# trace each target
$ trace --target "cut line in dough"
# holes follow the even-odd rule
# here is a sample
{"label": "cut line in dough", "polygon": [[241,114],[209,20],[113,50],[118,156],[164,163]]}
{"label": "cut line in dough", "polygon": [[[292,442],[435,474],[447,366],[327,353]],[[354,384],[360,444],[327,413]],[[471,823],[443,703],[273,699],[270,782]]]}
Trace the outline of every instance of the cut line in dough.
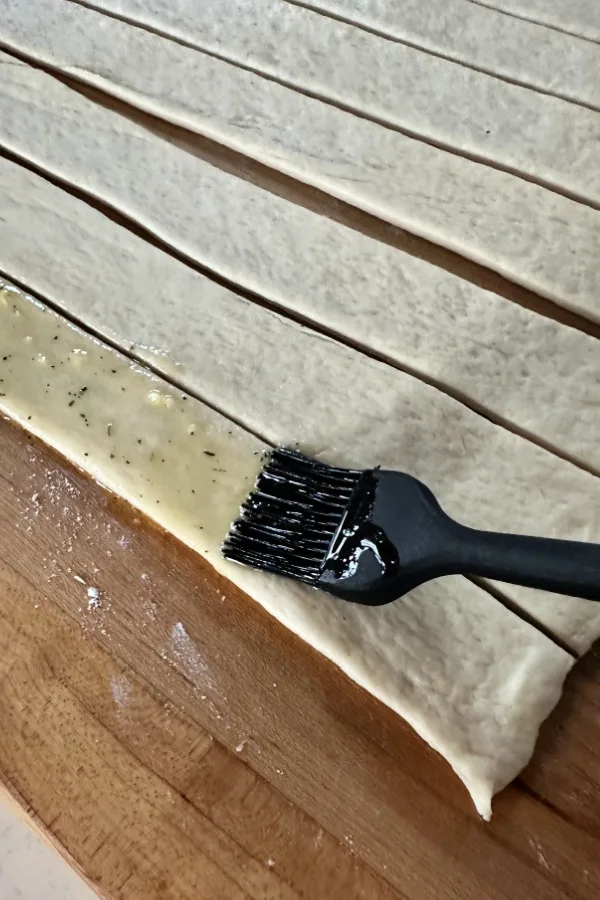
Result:
{"label": "cut line in dough", "polygon": [[[245,49],[236,52],[297,88],[375,120],[370,122],[240,67],[90,9],[62,0],[36,0],[35,4],[4,0],[0,15],[0,36],[4,45],[176,123],[209,135],[280,168],[283,154],[292,162],[304,154],[304,170],[309,177],[311,161],[317,175],[352,178],[362,168],[365,180],[354,180],[357,191],[375,177],[378,166],[392,191],[394,182],[401,177],[401,159],[407,138],[387,135],[382,122],[448,149],[524,175],[528,179],[577,196],[580,201],[600,205],[600,114],[532,91],[301,10],[294,11],[294,53],[279,53],[274,65],[268,25],[251,39],[241,27],[234,38],[229,27],[226,40],[246,40]],[[216,91],[198,90],[198,85],[217,85]],[[286,8],[277,0],[280,16]]]}
{"label": "cut line in dough", "polygon": [[[285,152],[278,165],[291,174],[313,171],[314,182],[343,200],[360,207],[430,241],[455,251],[558,303],[599,321],[600,271],[588,261],[600,257],[600,213],[557,194],[493,169],[384,129],[370,148],[368,188],[364,193],[355,186],[365,181],[366,148],[353,160],[350,149],[358,140],[354,117],[346,117],[351,133],[328,128],[321,137],[322,146],[346,162],[340,178],[318,173],[319,159],[306,149]],[[205,256],[196,224],[201,215],[213,223],[228,216],[240,226],[251,226],[254,242],[255,268],[271,251],[261,245],[261,211],[268,205],[267,217],[288,218],[289,203],[210,165],[191,153],[156,137],[141,126],[85,98],[42,71],[26,66],[9,66],[0,85],[0,113],[3,125],[2,146],[68,179],[115,206],[127,210],[173,246],[229,278],[238,281],[239,256],[227,263]],[[107,184],[102,172],[115,155],[132,161],[131,172],[124,166],[120,180],[127,174],[132,180],[123,193],[114,169]],[[176,208],[178,215],[156,217],[157,185],[161,185],[160,202]],[[318,122],[311,119],[304,125],[305,140],[316,140]],[[320,171],[329,173],[332,161],[326,150]],[[228,240],[231,250],[240,238],[234,238],[228,221]],[[569,265],[557,248],[569,248]],[[260,283],[247,287],[262,294]],[[381,177],[392,167],[394,178]],[[194,226],[186,233],[192,213]],[[290,123],[292,135],[298,125]]]}
{"label": "cut line in dough", "polygon": [[573,36],[583,38],[595,42],[600,42],[600,16],[596,0],[492,0],[470,0],[470,1],[525,20],[532,23],[551,27]]}
{"label": "cut line in dough", "polygon": [[[514,18],[487,6],[458,0],[430,0],[427,4],[413,0],[283,0],[287,3],[341,16],[345,20],[400,41],[404,41],[476,69],[549,94],[600,109],[600,83],[597,76],[600,65],[600,47],[589,42],[532,22]],[[136,17],[151,19],[157,23],[175,21],[182,32],[188,27],[188,41],[195,32],[193,26],[193,0],[181,0],[175,5],[164,0],[100,0],[94,6],[135,10]]]}
{"label": "cut line in dough", "polygon": [[[595,341],[518,308],[437,268],[285,200],[221,170],[154,135],[125,118],[100,107],[46,75],[27,66],[16,66],[0,87],[0,105],[6,142],[18,153],[119,210],[188,257],[262,297],[373,348],[376,352],[474,399],[476,403],[597,469],[600,456],[595,410],[600,364]],[[581,269],[600,296],[600,270],[589,264],[591,242],[600,241],[600,214],[595,213],[587,234],[589,259],[582,246]],[[555,246],[544,248],[532,238],[531,252],[540,262],[576,275],[574,268],[564,266]],[[477,386],[485,353],[495,376]],[[464,354],[464,333],[473,335]],[[551,369],[560,366],[558,382]]]}
{"label": "cut line in dough", "polygon": [[0,291],[0,356],[5,387],[0,408],[191,546],[280,620],[404,718],[447,759],[468,788],[481,815],[490,818],[492,796],[516,775],[529,759],[540,723],[558,700],[563,680],[574,660],[479,589],[460,578],[442,579],[386,607],[368,608],[325,597],[322,593],[225,562],[218,552],[219,543],[261,463],[262,444],[212,410],[169,385],[16,290]]}
{"label": "cut line in dough", "polygon": [[[600,480],[496,426],[427,384],[236,296],[115,224],[97,211],[13,163],[0,161],[0,246],[0,266],[85,325],[152,364],[154,368],[275,445],[299,440],[306,449],[345,466],[385,466],[407,471],[429,484],[449,513],[475,527],[600,541]],[[504,585],[501,592],[579,653],[584,651],[600,634],[600,605]],[[558,402],[561,380],[549,375]],[[302,284],[304,261],[301,251],[298,278]]]}

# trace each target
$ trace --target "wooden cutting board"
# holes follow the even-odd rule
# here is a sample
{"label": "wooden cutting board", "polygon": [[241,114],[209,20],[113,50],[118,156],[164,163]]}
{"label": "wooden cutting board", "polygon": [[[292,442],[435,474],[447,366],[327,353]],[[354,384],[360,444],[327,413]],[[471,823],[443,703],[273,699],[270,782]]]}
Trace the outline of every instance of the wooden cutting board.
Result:
{"label": "wooden cutting board", "polygon": [[497,798],[491,825],[480,822],[462,785],[442,759],[417,738],[408,725],[270,617],[258,605],[213,572],[207,563],[14,425],[0,421],[0,774],[2,786],[103,897],[127,900],[235,900],[239,898],[411,900],[595,897],[600,891],[600,656],[593,651],[575,668],[559,706],[544,727],[533,762],[519,780]]}

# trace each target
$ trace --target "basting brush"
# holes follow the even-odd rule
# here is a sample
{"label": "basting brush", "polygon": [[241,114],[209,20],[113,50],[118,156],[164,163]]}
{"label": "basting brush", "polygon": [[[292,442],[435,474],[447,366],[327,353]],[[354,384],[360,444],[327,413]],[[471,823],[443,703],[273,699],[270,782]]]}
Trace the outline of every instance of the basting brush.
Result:
{"label": "basting brush", "polygon": [[482,577],[593,600],[600,600],[600,545],[594,544],[475,530],[453,521],[442,509],[429,488],[408,474],[393,471],[344,469],[316,461],[288,448],[273,450],[223,544],[222,553],[228,559],[311,585],[350,601],[372,606],[389,603],[425,582],[444,575],[459,574]]}

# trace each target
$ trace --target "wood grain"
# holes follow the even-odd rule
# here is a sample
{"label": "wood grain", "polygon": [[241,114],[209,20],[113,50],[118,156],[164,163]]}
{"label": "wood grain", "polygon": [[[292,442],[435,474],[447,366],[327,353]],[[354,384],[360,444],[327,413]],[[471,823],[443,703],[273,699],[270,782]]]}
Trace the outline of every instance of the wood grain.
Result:
{"label": "wood grain", "polygon": [[[563,701],[545,726],[536,757],[522,778],[498,798],[491,827],[479,821],[454,773],[404,723],[212,570],[208,564],[15,426],[0,421],[0,776],[2,784],[105,898],[162,898],[374,898],[437,898],[590,898],[600,891],[599,688],[600,657],[591,653],[570,677]],[[89,608],[88,585],[99,589],[99,606]]]}

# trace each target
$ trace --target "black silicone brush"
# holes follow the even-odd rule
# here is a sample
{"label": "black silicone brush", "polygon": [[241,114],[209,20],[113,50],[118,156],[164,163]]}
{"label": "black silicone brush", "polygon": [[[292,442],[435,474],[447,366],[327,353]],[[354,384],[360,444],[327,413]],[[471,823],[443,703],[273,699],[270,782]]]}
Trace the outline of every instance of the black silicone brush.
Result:
{"label": "black silicone brush", "polygon": [[221,549],[226,558],[300,581],[352,601],[370,606],[388,603],[428,580],[448,574],[472,575],[600,601],[600,545],[473,530],[454,521],[443,511],[429,489],[412,476],[394,471],[341,469],[312,460],[295,451],[280,448],[271,453],[251,495],[246,500]]}

